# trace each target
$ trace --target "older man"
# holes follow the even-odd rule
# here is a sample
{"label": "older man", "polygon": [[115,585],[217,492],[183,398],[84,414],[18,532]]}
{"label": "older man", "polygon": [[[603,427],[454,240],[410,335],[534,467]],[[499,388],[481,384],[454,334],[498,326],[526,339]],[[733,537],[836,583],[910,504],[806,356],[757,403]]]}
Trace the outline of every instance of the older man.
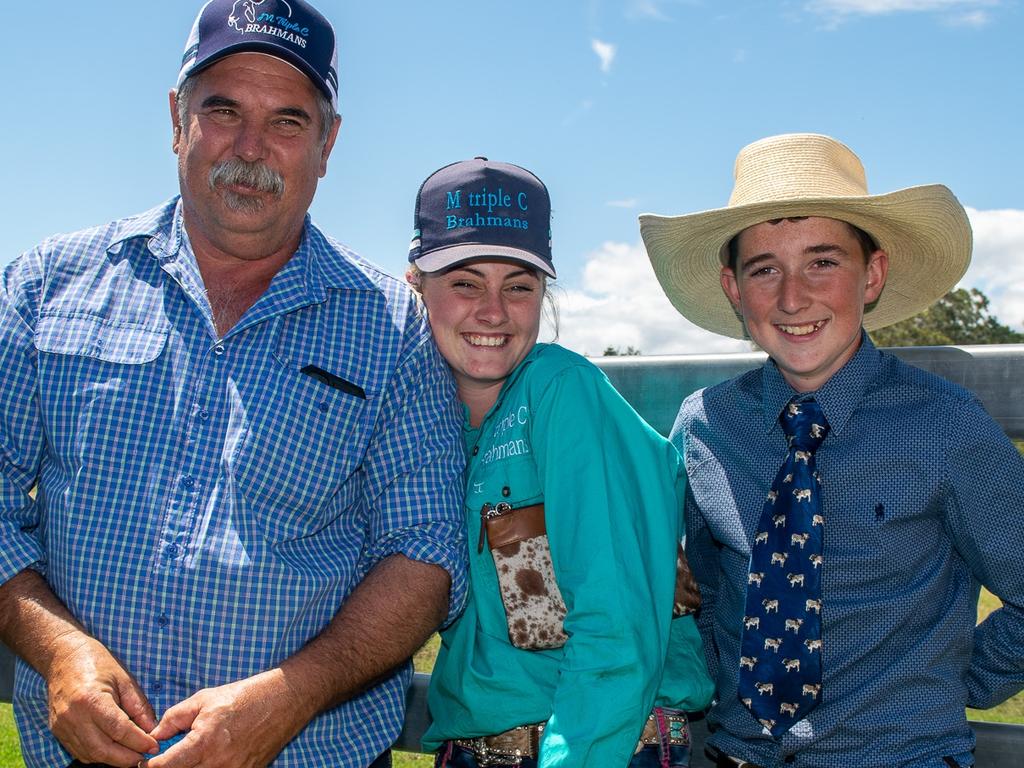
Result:
{"label": "older man", "polygon": [[460,524],[462,455],[453,386],[409,291],[319,231],[306,214],[338,133],[335,37],[328,21],[302,0],[266,0],[239,13],[231,0],[212,0],[199,12],[170,101],[174,148],[179,160],[180,196],[142,215],[45,242],[7,268],[0,286],[0,361],[6,376],[0,411],[0,617],[4,641],[20,655],[14,699],[25,759],[30,767],[91,763],[129,766],[149,757],[152,768],[199,765],[360,766],[388,764],[387,748],[401,726],[409,655],[437,625],[462,607],[465,583]]}
{"label": "older man", "polygon": [[[946,186],[928,185],[871,196],[860,161],[848,147],[826,136],[797,134],[765,138],[741,150],[729,207],[676,217],[642,216],[641,230],[661,285],[680,312],[705,329],[754,341],[770,355],[764,366],[690,396],[682,406],[672,437],[685,456],[689,484],[685,508],[690,559],[705,601],[698,622],[719,695],[711,713],[711,752],[718,766],[825,768],[946,768],[973,765],[973,740],[963,707],[990,707],[1024,688],[1024,530],[1018,521],[1024,501],[1024,461],[972,393],[877,350],[864,332],[918,313],[945,293],[962,275],[970,259],[971,231],[965,211]],[[1004,606],[975,628],[979,582],[1001,596]]]}

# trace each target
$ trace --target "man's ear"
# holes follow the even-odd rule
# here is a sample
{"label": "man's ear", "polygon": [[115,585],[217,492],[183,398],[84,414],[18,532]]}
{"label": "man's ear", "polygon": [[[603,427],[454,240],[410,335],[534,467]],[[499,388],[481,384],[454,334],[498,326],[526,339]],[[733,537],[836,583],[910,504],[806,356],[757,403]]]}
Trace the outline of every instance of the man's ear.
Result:
{"label": "man's ear", "polygon": [[173,88],[169,93],[169,106],[172,125],[172,151],[177,154],[182,135],[182,127],[180,121],[177,104],[177,92]]}
{"label": "man's ear", "polygon": [[879,297],[885,284],[888,270],[888,254],[879,248],[869,256],[866,271],[865,294],[864,299],[866,305],[874,303]]}
{"label": "man's ear", "polygon": [[327,162],[336,140],[341,126],[342,119],[340,115],[336,115],[333,123],[329,131],[322,151],[319,171],[319,175],[322,179],[326,175],[327,169]]}

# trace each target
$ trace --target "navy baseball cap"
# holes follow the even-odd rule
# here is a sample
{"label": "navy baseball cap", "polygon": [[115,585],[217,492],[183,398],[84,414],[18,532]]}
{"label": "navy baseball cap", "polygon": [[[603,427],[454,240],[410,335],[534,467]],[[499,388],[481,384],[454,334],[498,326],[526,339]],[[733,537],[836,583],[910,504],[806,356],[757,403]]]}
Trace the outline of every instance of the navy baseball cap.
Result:
{"label": "navy baseball cap", "polygon": [[338,101],[337,51],[335,34],[331,25],[323,15],[303,0],[210,0],[200,10],[187,41],[176,86],[180,88],[185,79],[229,55],[246,52],[264,53],[287,62],[309,77],[312,81],[329,99],[336,113]]}
{"label": "navy baseball cap", "polygon": [[423,183],[417,196],[414,220],[414,232],[408,259],[424,272],[434,272],[466,261],[488,257],[514,260],[541,270],[552,278],[556,277],[551,255],[550,200],[546,187],[534,173],[515,165],[479,157],[448,165],[434,172]]}

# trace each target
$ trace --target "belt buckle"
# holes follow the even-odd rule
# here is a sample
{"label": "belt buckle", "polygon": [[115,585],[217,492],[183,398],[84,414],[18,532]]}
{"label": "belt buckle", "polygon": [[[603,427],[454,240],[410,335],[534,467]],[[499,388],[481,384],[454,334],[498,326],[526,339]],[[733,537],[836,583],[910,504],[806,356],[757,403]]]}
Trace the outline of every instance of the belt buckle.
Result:
{"label": "belt buckle", "polygon": [[522,759],[529,757],[537,757],[539,750],[539,742],[544,729],[544,723],[518,726],[498,734],[453,740],[455,744],[472,752],[480,768],[486,768],[490,766],[510,766],[517,768],[522,765]]}
{"label": "belt buckle", "polygon": [[634,753],[639,753],[645,746],[691,747],[691,736],[689,728],[689,720],[685,711],[669,708],[656,707],[647,717]]}
{"label": "belt buckle", "polygon": [[487,743],[487,737],[478,737],[471,740],[473,744],[473,749],[479,768],[487,768],[491,766],[504,765],[521,766],[521,755],[516,755],[506,754],[503,750],[497,749],[492,749]]}

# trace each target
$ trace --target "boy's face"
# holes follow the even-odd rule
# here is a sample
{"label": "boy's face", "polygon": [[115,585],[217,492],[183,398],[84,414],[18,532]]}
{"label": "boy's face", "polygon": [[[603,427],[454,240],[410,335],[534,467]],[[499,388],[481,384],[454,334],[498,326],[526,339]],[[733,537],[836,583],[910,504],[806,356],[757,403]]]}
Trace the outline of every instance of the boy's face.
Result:
{"label": "boy's face", "polygon": [[864,305],[875,301],[883,290],[889,261],[886,252],[877,250],[865,259],[862,246],[847,223],[829,218],[810,217],[766,222],[747,228],[738,235],[736,268],[722,267],[721,280],[725,293],[742,316],[751,338],[774,360],[786,381],[799,393],[817,390],[854,355],[859,346]]}

